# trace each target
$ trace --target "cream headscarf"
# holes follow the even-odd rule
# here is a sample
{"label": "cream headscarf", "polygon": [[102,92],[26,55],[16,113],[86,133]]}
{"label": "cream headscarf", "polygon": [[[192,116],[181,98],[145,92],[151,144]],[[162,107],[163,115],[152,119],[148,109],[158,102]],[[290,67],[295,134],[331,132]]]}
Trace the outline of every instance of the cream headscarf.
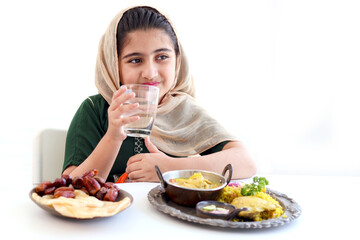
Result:
{"label": "cream headscarf", "polygon": [[[194,97],[194,87],[193,80],[189,73],[184,53],[180,46],[180,55],[177,61],[177,72],[175,86],[166,94],[158,108],[157,115],[151,134],[151,140],[157,148],[166,153],[176,156],[191,156],[202,152],[212,147],[221,142],[228,140],[235,140],[235,137],[229,134],[223,127],[195,102]],[[120,88],[120,81],[118,65],[117,44],[116,36],[118,23],[123,15],[128,9],[126,9],[114,17],[100,41],[96,65],[95,82],[99,92],[110,105],[113,93]]]}

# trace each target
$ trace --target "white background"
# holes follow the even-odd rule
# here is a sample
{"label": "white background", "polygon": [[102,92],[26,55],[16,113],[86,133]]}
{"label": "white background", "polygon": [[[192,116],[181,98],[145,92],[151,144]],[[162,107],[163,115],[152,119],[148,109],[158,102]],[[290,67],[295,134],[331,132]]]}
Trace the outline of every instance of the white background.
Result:
{"label": "white background", "polygon": [[165,1],[102,1],[69,1],[14,0],[0,3],[0,72],[1,90],[0,99],[1,109],[0,150],[5,176],[12,176],[17,172],[21,172],[25,180],[31,182],[32,140],[41,129],[50,128],[67,129],[74,114],[80,104],[86,97],[97,93],[94,83],[94,72],[99,40],[113,17],[123,8],[139,4],[153,5],[164,11],[175,25],[180,39],[188,57],[196,83],[198,101],[230,131],[246,144],[258,165],[260,174],[274,173],[286,174],[355,175],[360,175],[359,135],[360,131],[359,86],[355,83],[360,80],[360,5],[359,1],[339,0],[284,1],[278,0],[246,1],[227,0],[215,1]]}

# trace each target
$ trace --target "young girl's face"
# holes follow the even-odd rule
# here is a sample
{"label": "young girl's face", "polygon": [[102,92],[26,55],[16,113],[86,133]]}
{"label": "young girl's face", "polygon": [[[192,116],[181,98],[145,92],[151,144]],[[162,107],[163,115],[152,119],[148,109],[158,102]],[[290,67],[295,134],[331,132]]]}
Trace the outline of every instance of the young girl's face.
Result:
{"label": "young girl's face", "polygon": [[165,95],[173,85],[175,80],[176,56],[172,41],[166,32],[160,29],[150,29],[148,30],[138,30],[128,33],[119,57],[119,72],[122,85],[127,84],[145,84],[159,87],[160,90],[159,95],[159,104]]}

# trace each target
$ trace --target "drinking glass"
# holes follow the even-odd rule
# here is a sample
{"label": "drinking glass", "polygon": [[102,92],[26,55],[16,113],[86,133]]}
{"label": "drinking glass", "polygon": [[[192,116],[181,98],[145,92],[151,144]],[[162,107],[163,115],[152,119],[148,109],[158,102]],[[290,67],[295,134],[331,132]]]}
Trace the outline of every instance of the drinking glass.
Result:
{"label": "drinking glass", "polygon": [[137,84],[129,84],[124,86],[128,87],[127,88],[127,92],[134,92],[136,96],[125,103],[125,104],[129,104],[138,103],[139,107],[135,110],[127,113],[124,117],[135,115],[139,115],[140,119],[134,122],[128,124],[124,126],[125,133],[129,136],[136,137],[145,137],[150,135],[156,115],[156,112],[158,104],[159,92],[159,88],[154,86]]}

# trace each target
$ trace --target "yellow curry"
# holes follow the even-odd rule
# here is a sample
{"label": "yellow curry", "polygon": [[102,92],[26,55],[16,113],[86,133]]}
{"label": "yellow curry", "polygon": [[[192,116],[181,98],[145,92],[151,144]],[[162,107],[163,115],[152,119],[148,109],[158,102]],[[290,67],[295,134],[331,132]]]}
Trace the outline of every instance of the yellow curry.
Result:
{"label": "yellow curry", "polygon": [[203,177],[201,173],[194,173],[191,177],[187,178],[180,178],[170,179],[169,181],[179,186],[190,188],[205,189],[212,189],[221,186],[221,183],[215,182],[210,180]]}

